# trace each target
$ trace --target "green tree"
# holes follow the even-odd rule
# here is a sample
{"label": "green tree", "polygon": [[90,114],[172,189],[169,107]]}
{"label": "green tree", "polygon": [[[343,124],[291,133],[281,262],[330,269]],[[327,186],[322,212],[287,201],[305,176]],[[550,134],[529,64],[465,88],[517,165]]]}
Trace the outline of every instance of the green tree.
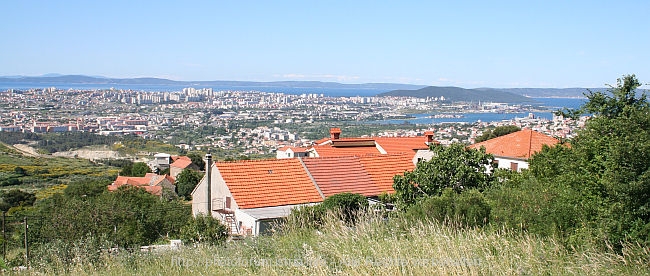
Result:
{"label": "green tree", "polygon": [[0,207],[2,211],[6,211],[13,207],[17,207],[32,206],[36,200],[36,197],[34,193],[23,191],[19,189],[13,189],[8,191],[3,191],[1,195],[2,201],[5,204],[1,204]]}
{"label": "green tree", "polygon": [[110,181],[102,180],[81,180],[69,184],[64,190],[64,194],[68,197],[94,197],[107,191],[107,187],[110,183]]}
{"label": "green tree", "polygon": [[127,176],[138,177],[142,177],[151,172],[151,170],[147,164],[143,162],[136,162],[132,164],[126,164],[122,169],[120,173],[120,175]]}
{"label": "green tree", "polygon": [[191,200],[191,193],[202,178],[203,174],[190,169],[184,169],[176,178],[176,187],[178,196],[185,198],[187,200]]}
{"label": "green tree", "polygon": [[459,143],[446,146],[433,144],[429,147],[434,156],[431,160],[419,162],[416,167],[412,172],[406,172],[402,175],[395,176],[393,187],[395,189],[398,203],[409,205],[415,203],[420,197],[437,196],[441,195],[444,189],[450,188],[459,193],[465,190],[474,188],[481,190],[489,186],[493,179],[492,175],[489,173],[492,169],[491,162],[493,158],[492,155],[486,153],[484,149],[479,150],[467,148],[465,145]]}
{"label": "green tree", "polygon": [[480,136],[475,139],[476,144],[477,143],[488,140],[505,135],[521,130],[519,127],[513,125],[510,125],[506,126],[499,126],[497,127],[493,130],[487,130]]}
{"label": "green tree", "polygon": [[201,170],[204,170],[205,168],[205,161],[203,160],[203,156],[201,153],[197,152],[191,152],[186,155],[191,159],[191,160],[193,164],[197,165]]}
{"label": "green tree", "polygon": [[531,172],[547,185],[558,185],[574,193],[565,200],[566,206],[580,206],[580,216],[573,227],[573,234],[569,233],[574,238],[585,233],[594,233],[596,239],[608,241],[613,244],[619,244],[623,241],[632,241],[650,244],[650,106],[645,95],[637,96],[637,89],[641,84],[634,75],[627,75],[619,79],[615,87],[611,86],[606,92],[589,92],[587,102],[580,110],[571,110],[567,113],[572,116],[589,112],[593,116],[587,122],[585,127],[571,143],[571,149],[548,148],[531,159],[530,166]]}

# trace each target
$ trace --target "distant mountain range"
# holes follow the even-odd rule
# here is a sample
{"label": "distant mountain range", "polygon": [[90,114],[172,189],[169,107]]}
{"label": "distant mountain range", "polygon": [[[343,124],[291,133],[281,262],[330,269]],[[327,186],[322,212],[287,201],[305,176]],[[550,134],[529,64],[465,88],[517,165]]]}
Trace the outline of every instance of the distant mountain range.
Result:
{"label": "distant mountain range", "polygon": [[[363,95],[372,95],[385,96],[390,95],[397,96],[430,97],[438,97],[443,96],[450,101],[486,101],[515,103],[532,102],[530,98],[541,97],[583,97],[587,90],[586,88],[485,88],[468,89],[456,87],[440,87],[420,85],[388,83],[345,84],[333,82],[307,81],[286,81],[264,82],[238,81],[178,81],[160,78],[110,78],[99,76],[48,74],[40,76],[0,76],[0,83],[10,84],[15,83],[27,83],[51,85],[68,84],[127,85],[183,86],[225,87],[258,88],[278,88],[331,89],[355,89],[368,91]],[[605,89],[591,89],[600,91]]]}
{"label": "distant mountain range", "polygon": [[127,85],[131,84],[136,85],[168,85],[207,86],[225,87],[229,86],[238,87],[282,87],[305,88],[328,88],[351,89],[393,90],[398,89],[417,89],[425,86],[419,85],[388,83],[345,84],[333,82],[307,81],[287,81],[265,82],[237,81],[180,81],[158,78],[114,78],[96,77],[81,75],[65,75],[49,74],[42,76],[14,76],[0,77],[0,82],[11,83],[41,83],[54,84],[58,83],[65,84],[104,84]]}
{"label": "distant mountain range", "polygon": [[444,97],[444,100],[453,102],[464,101],[498,102],[511,103],[536,103],[534,99],[517,94],[495,89],[467,89],[456,87],[440,87],[431,86],[415,90],[396,90],[379,94],[376,96],[402,96],[422,98],[439,98]]}

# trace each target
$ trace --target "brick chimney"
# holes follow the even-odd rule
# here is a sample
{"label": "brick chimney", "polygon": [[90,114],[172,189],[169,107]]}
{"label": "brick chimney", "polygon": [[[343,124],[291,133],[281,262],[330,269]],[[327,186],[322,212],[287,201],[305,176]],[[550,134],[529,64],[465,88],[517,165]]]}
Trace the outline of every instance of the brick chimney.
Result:
{"label": "brick chimney", "polygon": [[336,140],[340,138],[341,130],[340,128],[331,128],[330,131],[330,137],[332,140]]}
{"label": "brick chimney", "polygon": [[425,131],[424,134],[425,138],[425,142],[427,145],[432,143],[434,142],[433,138],[434,136],[434,132],[432,131]]}

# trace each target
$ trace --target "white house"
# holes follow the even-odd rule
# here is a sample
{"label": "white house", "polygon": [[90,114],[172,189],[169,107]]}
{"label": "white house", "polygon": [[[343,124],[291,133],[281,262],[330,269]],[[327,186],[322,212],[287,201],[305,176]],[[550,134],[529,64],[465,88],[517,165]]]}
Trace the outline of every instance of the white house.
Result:
{"label": "white house", "polygon": [[494,161],[498,168],[506,168],[515,171],[520,171],[529,167],[528,160],[531,156],[540,151],[544,145],[552,146],[561,142],[557,139],[529,129],[525,129],[468,146],[469,148],[480,149],[481,147],[485,148],[486,152],[493,155],[495,159]]}

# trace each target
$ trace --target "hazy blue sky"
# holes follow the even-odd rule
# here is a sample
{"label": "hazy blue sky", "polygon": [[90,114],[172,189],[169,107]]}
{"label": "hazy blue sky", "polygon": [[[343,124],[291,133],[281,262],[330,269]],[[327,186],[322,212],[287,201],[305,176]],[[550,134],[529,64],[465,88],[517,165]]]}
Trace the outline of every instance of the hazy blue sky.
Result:
{"label": "hazy blue sky", "polygon": [[159,77],[177,80],[244,80],[257,81],[314,80],[350,83],[386,82],[471,87],[601,87],[605,84],[613,84],[620,75],[634,73],[643,82],[650,82],[650,1],[322,1],[56,1],[4,0],[0,5],[2,16],[0,27],[0,75],[38,75],[50,73],[98,75],[110,77]]}

